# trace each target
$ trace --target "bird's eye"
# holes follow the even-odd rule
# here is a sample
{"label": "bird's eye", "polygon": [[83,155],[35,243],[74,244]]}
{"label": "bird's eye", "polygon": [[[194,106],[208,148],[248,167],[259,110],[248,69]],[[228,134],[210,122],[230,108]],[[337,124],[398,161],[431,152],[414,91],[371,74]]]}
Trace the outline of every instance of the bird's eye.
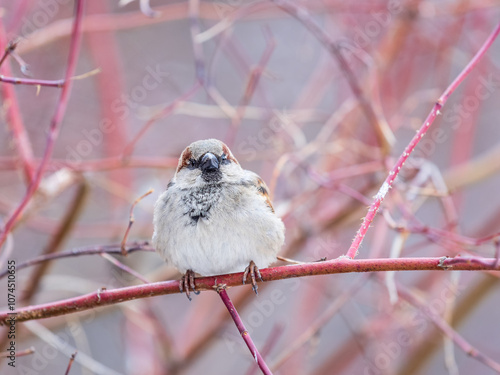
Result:
{"label": "bird's eye", "polygon": [[198,162],[194,159],[189,159],[187,166],[190,170],[196,169],[198,166]]}
{"label": "bird's eye", "polygon": [[221,164],[229,164],[230,162],[227,158],[227,156],[224,152],[221,156]]}

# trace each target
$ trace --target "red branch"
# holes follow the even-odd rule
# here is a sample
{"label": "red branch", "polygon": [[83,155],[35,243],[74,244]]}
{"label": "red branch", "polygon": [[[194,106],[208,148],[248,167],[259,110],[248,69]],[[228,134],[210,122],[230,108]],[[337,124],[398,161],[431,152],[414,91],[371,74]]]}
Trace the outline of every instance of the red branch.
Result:
{"label": "red branch", "polygon": [[435,104],[428,116],[421,127],[405,149],[392,169],[376,195],[374,201],[370,207],[367,214],[364,219],[346,255],[352,259],[358,254],[358,250],[367,232],[370,225],[374,219],[379,209],[382,202],[407,159],[428,130],[435,119],[440,113],[440,111],[450,96],[458,86],[468,75],[480,60],[496,38],[500,32],[500,22],[469,63],[448,87]]}
{"label": "red branch", "polygon": [[59,133],[61,123],[67,107],[72,84],[71,78],[74,74],[76,67],[82,33],[81,32],[81,26],[83,15],[84,0],[76,0],[75,13],[75,18],[71,38],[67,69],[65,75],[64,84],[61,90],[61,95],[54,115],[51,122],[45,150],[42,160],[33,179],[29,185],[25,195],[19,205],[6,223],[4,228],[0,236],[0,246],[2,246],[6,239],[8,234],[28,204],[38,187],[45,171],[54,149],[55,143]]}
{"label": "red branch", "polygon": [[[475,271],[482,270],[500,270],[495,258],[481,258],[483,262],[475,262],[473,258],[461,258],[462,262],[456,263],[455,258],[438,257],[418,258],[370,259],[353,260],[344,257],[335,260],[269,268],[261,270],[263,282],[306,276],[359,272],[401,271],[420,270],[448,270],[446,269]],[[101,290],[81,296],[59,301],[34,306],[30,306],[16,310],[16,322],[58,316],[135,299],[170,294],[179,293],[179,281],[165,281],[160,282],[114,289],[110,290]],[[222,284],[229,286],[241,286],[243,273],[197,278],[195,278],[196,290],[213,290],[213,287]],[[4,311],[0,313],[0,323],[4,323],[13,312]]]}
{"label": "red branch", "polygon": [[63,79],[57,80],[50,80],[32,79],[26,78],[10,77],[6,77],[0,74],[0,82],[12,84],[20,84],[38,86],[42,86],[59,88],[63,87],[65,82]]}
{"label": "red branch", "polygon": [[262,372],[267,375],[272,373],[259,352],[238,313],[235,307],[230,299],[228,295],[225,286],[221,288],[217,288],[218,293],[229,312],[244,341],[249,349]]}

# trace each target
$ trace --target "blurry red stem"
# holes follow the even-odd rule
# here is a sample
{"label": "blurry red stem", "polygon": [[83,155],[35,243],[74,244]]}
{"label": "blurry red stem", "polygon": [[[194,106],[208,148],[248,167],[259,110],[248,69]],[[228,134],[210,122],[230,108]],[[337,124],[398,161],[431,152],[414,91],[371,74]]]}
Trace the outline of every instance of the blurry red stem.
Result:
{"label": "blurry red stem", "polygon": [[24,197],[19,205],[6,223],[0,236],[0,246],[2,246],[6,239],[8,234],[14,225],[16,221],[23,212],[32,197],[37,189],[40,183],[52,154],[56,140],[59,134],[60,126],[66,110],[69,98],[72,82],[71,78],[74,74],[76,67],[82,33],[81,32],[81,25],[83,14],[84,0],[76,0],[75,11],[75,19],[71,36],[70,49],[67,68],[65,75],[64,84],[61,90],[60,98],[54,115],[51,122],[45,150],[42,160],[33,179],[29,185]]}
{"label": "blurry red stem", "polygon": [[[489,258],[481,258],[481,262],[475,261],[475,258],[460,258],[464,261],[456,263],[456,258],[439,257],[417,258],[366,259],[354,260],[345,257],[329,261],[308,263],[297,265],[285,266],[263,269],[261,273],[263,281],[269,281],[308,276],[358,272],[404,271],[441,270],[466,270],[470,271],[489,270],[500,270],[500,266],[493,266],[497,259]],[[84,295],[64,300],[33,306],[24,307],[15,311],[17,322],[52,317],[86,310],[101,306],[109,305],[135,299],[170,294],[179,293],[179,281],[164,281],[109,290],[100,290]],[[214,285],[223,284],[230,286],[241,286],[242,273],[195,278],[196,290],[213,290]],[[1,311],[0,316],[0,323],[4,323],[9,316],[10,311]]]}
{"label": "blurry red stem", "polygon": [[269,368],[262,357],[250,336],[249,332],[246,329],[243,322],[240,317],[237,311],[229,297],[224,286],[224,287],[218,289],[217,291],[222,300],[229,312],[234,322],[251,353],[257,363],[263,374],[273,374]]}
{"label": "blurry red stem", "polygon": [[[2,85],[2,93],[7,123],[10,129],[18,151],[19,157],[22,163],[27,184],[31,183],[33,179],[35,171],[32,146],[24,126],[18,101],[14,87],[6,85]],[[0,46],[5,48],[4,54],[0,60],[0,65],[2,65],[7,57],[17,46],[17,42],[12,42],[7,43],[6,34],[2,20],[0,17]],[[7,63],[2,66],[1,71],[4,74],[11,75],[10,65]]]}

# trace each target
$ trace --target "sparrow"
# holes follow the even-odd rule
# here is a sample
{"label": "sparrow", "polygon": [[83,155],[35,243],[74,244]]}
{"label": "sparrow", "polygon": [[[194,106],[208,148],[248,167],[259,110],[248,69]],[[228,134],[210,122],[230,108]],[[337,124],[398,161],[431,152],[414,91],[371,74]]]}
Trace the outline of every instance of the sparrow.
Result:
{"label": "sparrow", "polygon": [[275,261],[278,252],[284,243],[285,231],[284,224],[274,211],[266,184],[257,174],[242,168],[227,146],[221,141],[214,139],[195,141],[184,149],[179,159],[178,165],[174,176],[156,202],[154,210],[154,232],[152,240],[154,247],[167,263],[177,268],[183,274],[178,287],[191,300],[190,289],[196,294],[194,279],[195,273],[204,276],[211,276],[244,271],[243,280],[244,285],[250,273],[253,290],[257,294],[256,276],[262,279],[259,268],[265,268]]}

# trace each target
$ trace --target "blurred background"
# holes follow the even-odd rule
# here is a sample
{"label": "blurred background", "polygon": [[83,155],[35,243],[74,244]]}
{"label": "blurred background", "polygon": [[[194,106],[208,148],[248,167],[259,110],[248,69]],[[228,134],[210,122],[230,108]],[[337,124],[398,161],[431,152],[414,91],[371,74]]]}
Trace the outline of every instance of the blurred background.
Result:
{"label": "blurred background", "polygon": [[[68,107],[41,185],[4,245],[0,259],[3,271],[9,258],[19,264],[42,254],[120,244],[128,224],[131,204],[152,187],[155,191],[137,204],[128,241],[143,244],[151,238],[153,203],[172,177],[179,153],[192,141],[211,137],[225,141],[244,168],[257,172],[269,184],[276,210],[286,224],[286,243],[280,255],[303,261],[336,258],[345,254],[378,188],[441,94],[476,53],[500,19],[500,2],[492,0],[299,1],[283,8],[282,2],[233,0],[199,1],[87,0],[83,22],[83,39]],[[500,313],[498,272],[402,272],[372,274],[343,274],[278,281],[260,285],[258,298],[248,286],[228,290],[258,347],[276,374],[492,374],[496,373],[454,345],[429,319],[422,309],[397,294],[400,287],[426,304],[428,311],[446,321],[484,355],[500,359]],[[500,41],[495,42],[484,58],[453,95],[395,182],[360,249],[359,258],[474,255],[494,257],[496,233],[500,232],[500,126]],[[17,351],[33,348],[36,352],[17,358],[14,370],[1,360],[1,374],[63,374],[73,351],[79,351],[69,374],[255,374],[259,371],[217,295],[206,291],[190,301],[180,294],[128,302],[81,313],[17,324]],[[0,122],[0,219],[4,223],[20,203],[47,144],[47,134],[62,89],[55,87],[1,84]],[[19,36],[18,46],[0,67],[2,76],[26,78],[27,66],[32,79],[56,81],[65,77],[75,2],[67,0],[1,0],[0,5],[0,41],[2,50]],[[17,271],[17,306],[43,303],[144,282],[112,264],[109,258],[97,254],[67,258]],[[179,278],[154,252],[139,251],[118,259],[151,282]],[[7,309],[6,277],[0,280],[0,310]],[[0,352],[6,348],[6,330],[2,327]]]}

